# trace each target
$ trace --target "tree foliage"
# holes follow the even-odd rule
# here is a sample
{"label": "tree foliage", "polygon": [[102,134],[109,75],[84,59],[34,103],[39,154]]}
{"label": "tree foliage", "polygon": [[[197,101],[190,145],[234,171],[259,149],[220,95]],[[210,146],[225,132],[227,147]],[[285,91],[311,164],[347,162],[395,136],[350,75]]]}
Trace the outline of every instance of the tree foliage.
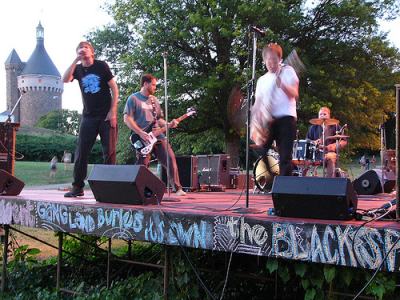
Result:
{"label": "tree foliage", "polygon": [[[309,119],[315,117],[320,106],[327,105],[332,108],[333,116],[348,124],[352,138],[350,145],[354,148],[367,148],[376,149],[379,145],[378,127],[386,113],[394,110],[394,84],[400,81],[398,69],[400,58],[398,50],[390,46],[385,33],[379,31],[378,20],[393,18],[399,11],[399,2],[395,0],[323,0],[313,3],[303,0],[285,0],[281,1],[267,0],[252,1],[240,0],[116,0],[108,3],[108,11],[113,16],[115,23],[90,33],[89,37],[102,57],[108,60],[115,67],[122,93],[126,96],[138,87],[139,77],[142,72],[150,72],[163,79],[163,53],[167,53],[168,69],[168,88],[170,117],[175,117],[183,113],[188,106],[198,106],[197,118],[181,126],[172,142],[189,153],[213,150],[218,151],[230,150],[220,146],[200,145],[216,141],[211,137],[222,136],[227,146],[239,145],[239,134],[233,128],[226,112],[230,93],[235,86],[243,87],[249,81],[251,70],[251,47],[252,37],[249,33],[249,25],[255,25],[267,29],[265,38],[259,39],[259,51],[265,43],[273,41],[283,45],[285,55],[295,48],[308,69],[301,79],[298,123],[301,135],[305,135]],[[257,77],[265,72],[260,54],[257,58]]]}
{"label": "tree foliage", "polygon": [[63,109],[61,110],[52,111],[45,115],[40,118],[37,122],[36,127],[51,129],[59,132],[74,135],[78,134],[81,116],[78,112],[74,110]]}
{"label": "tree foliage", "polygon": [[[73,154],[76,148],[77,138],[76,136],[66,135],[45,135],[19,134],[16,143],[16,150],[18,155],[22,155],[25,161],[50,161],[53,156],[57,156],[60,161],[63,156],[65,150]],[[102,163],[103,161],[101,144],[97,140],[88,158],[89,163]]]}

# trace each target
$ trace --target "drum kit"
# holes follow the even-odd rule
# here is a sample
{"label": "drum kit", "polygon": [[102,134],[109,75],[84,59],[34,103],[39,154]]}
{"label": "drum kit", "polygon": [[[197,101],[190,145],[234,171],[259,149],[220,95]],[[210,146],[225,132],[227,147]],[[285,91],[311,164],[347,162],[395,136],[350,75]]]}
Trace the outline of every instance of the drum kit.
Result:
{"label": "drum kit", "polygon": [[[338,125],[339,123],[338,119],[324,118],[316,118],[309,121],[311,125],[318,125],[322,126],[322,145],[307,139],[295,139],[293,147],[293,154],[292,158],[293,172],[293,176],[317,176],[317,168],[322,165],[323,171],[323,177],[325,177],[325,167],[323,163],[323,159],[325,156],[325,142],[334,140],[337,144],[337,156],[339,159],[339,142],[344,139],[348,139],[350,136],[341,134],[337,134],[325,137],[325,126]],[[258,158],[254,165],[253,172],[253,176],[256,188],[263,192],[270,190],[275,176],[279,175],[279,154],[274,150],[270,149],[267,154]],[[347,177],[347,174],[339,168],[337,168],[336,173],[338,177]]]}

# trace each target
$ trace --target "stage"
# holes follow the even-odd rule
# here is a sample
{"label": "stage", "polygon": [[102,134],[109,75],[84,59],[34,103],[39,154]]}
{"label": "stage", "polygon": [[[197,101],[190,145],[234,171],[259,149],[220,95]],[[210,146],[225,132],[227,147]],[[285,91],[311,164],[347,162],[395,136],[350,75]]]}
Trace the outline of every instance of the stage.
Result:
{"label": "stage", "polygon": [[[273,206],[271,195],[250,193],[248,210],[246,207],[244,191],[236,189],[226,190],[222,192],[191,192],[182,197],[176,197],[173,193],[164,195],[161,205],[120,205],[96,202],[90,190],[85,190],[85,196],[77,199],[63,197],[64,191],[56,190],[36,190],[24,188],[19,196],[0,196],[0,224],[16,224],[28,227],[128,240],[143,241],[167,245],[180,245],[194,248],[280,258],[292,260],[371,269],[376,269],[382,262],[387,252],[393,247],[381,269],[391,272],[398,272],[400,267],[400,244],[393,246],[400,236],[400,223],[388,220],[371,222],[360,228],[365,221],[352,220],[348,221],[288,218],[279,217],[267,214]],[[379,194],[371,196],[358,196],[358,209],[365,210],[379,207],[396,197],[392,194]]]}

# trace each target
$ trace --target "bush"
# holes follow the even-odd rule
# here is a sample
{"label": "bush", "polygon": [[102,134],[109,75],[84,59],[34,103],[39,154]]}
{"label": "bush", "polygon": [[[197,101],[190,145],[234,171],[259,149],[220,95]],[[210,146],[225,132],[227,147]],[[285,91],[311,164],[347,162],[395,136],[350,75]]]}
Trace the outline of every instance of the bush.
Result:
{"label": "bush", "polygon": [[[55,154],[60,160],[65,150],[74,153],[78,137],[69,135],[42,135],[18,134],[16,141],[16,150],[17,152],[16,157],[18,158],[19,154],[23,154],[23,160],[30,161],[50,161]],[[100,143],[98,140],[94,146],[89,157],[89,163],[102,163],[102,152]]]}

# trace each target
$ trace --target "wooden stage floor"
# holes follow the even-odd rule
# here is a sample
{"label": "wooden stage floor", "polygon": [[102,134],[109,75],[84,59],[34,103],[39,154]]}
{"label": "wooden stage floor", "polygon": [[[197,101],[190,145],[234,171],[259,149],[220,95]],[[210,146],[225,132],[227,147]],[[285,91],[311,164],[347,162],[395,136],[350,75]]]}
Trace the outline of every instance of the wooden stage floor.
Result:
{"label": "wooden stage floor", "polygon": [[[64,198],[62,190],[36,190],[25,188],[19,196],[0,196],[0,224],[14,224],[51,230],[116,238],[128,240],[137,240],[155,243],[246,254],[251,255],[275,257],[319,263],[375,269],[383,262],[383,269],[392,272],[398,272],[400,267],[400,224],[394,220],[381,220],[372,222],[361,227],[365,220],[331,220],[278,217],[267,213],[273,206],[272,195],[249,193],[249,208],[245,210],[246,204],[246,196],[244,191],[231,189],[221,192],[191,192],[184,196],[178,197],[173,193],[164,195],[164,199],[160,205],[125,205],[96,202],[90,190],[85,190],[85,196],[78,198]],[[379,194],[371,196],[358,196],[358,209],[367,210],[380,207],[396,197],[392,194]]]}

